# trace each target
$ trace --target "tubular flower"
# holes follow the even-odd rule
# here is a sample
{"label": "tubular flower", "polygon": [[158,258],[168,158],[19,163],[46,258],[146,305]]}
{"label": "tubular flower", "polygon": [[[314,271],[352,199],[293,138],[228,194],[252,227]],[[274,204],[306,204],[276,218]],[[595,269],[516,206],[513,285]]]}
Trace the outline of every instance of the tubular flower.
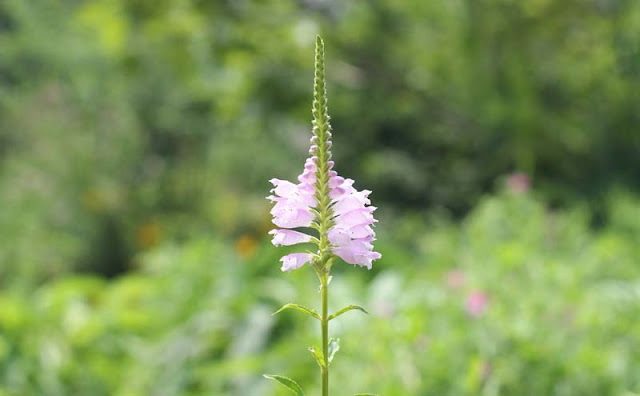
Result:
{"label": "tubular flower", "polygon": [[[329,270],[336,256],[348,263],[372,269],[372,261],[381,257],[380,253],[374,252],[372,243],[375,239],[374,224],[378,221],[373,218],[374,209],[368,197],[371,192],[367,190],[359,191],[353,187],[354,180],[341,177],[333,169],[334,163],[331,159],[332,134],[327,111],[326,89],[324,79],[324,50],[322,41],[318,38],[316,50],[316,63],[314,85],[313,118],[313,135],[310,141],[309,157],[305,162],[303,172],[299,175],[297,184],[285,180],[271,179],[273,185],[272,194],[267,198],[275,204],[272,209],[273,223],[279,228],[269,232],[273,236],[272,243],[276,246],[287,246],[302,243],[315,243],[318,248],[317,253],[293,253],[282,258],[282,270],[287,271],[299,268],[310,261],[317,270]],[[309,235],[312,228],[318,233],[317,237]],[[296,228],[308,228],[305,232],[292,230]]]}

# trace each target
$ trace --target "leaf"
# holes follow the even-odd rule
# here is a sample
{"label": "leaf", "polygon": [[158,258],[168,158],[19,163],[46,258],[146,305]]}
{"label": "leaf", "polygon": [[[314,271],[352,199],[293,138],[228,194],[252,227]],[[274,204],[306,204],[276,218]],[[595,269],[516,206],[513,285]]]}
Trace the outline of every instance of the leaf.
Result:
{"label": "leaf", "polygon": [[268,379],[274,380],[278,382],[286,387],[298,396],[304,396],[304,393],[298,383],[291,379],[290,378],[278,375],[263,374],[263,378],[264,377]]}
{"label": "leaf", "polygon": [[356,396],[378,396],[378,395],[370,393],[360,393],[358,394],[354,395]]}
{"label": "leaf", "polygon": [[325,366],[324,357],[322,351],[318,348],[313,347],[309,347],[309,350],[314,358],[315,358],[317,362],[320,367],[324,367]]}
{"label": "leaf", "polygon": [[290,309],[295,309],[299,311],[307,314],[319,320],[321,320],[321,318],[318,312],[314,309],[310,309],[304,306],[298,304],[288,303],[272,314],[273,315],[275,315],[285,310]]}
{"label": "leaf", "polygon": [[356,305],[350,305],[346,307],[333,314],[328,317],[328,320],[331,320],[339,316],[344,313],[354,309],[359,310],[365,313],[366,314],[368,314],[368,311],[361,307]]}
{"label": "leaf", "polygon": [[331,363],[335,355],[340,348],[339,341],[339,339],[337,339],[331,338],[331,339],[328,346],[328,363]]}

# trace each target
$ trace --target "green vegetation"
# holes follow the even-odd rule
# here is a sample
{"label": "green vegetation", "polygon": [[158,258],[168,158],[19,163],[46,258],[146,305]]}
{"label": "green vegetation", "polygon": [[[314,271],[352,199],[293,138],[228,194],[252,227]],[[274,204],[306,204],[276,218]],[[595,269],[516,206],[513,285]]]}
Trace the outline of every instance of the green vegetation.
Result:
{"label": "green vegetation", "polygon": [[[594,395],[640,395],[640,140],[638,110],[640,103],[640,1],[489,0],[259,1],[135,0],[42,1],[3,0],[0,9],[0,395],[283,395],[287,392],[260,375],[280,371],[299,382],[309,395],[319,394],[317,367],[304,347],[318,340],[316,325],[290,312],[270,314],[292,300],[317,309],[313,271],[280,274],[278,259],[284,252],[269,245],[268,180],[276,175],[290,180],[300,173],[309,136],[314,37],[321,31],[327,46],[327,74],[337,170],[371,191],[380,217],[376,246],[384,257],[368,272],[336,262],[330,311],[354,302],[371,313],[333,319],[331,333],[341,338],[340,356],[332,367],[333,393],[346,395],[365,390],[382,395]],[[525,172],[532,182],[519,186],[502,182],[512,172]]]}
{"label": "green vegetation", "polygon": [[[349,395],[366,388],[383,395],[622,395],[640,389],[639,279],[640,235],[640,202],[621,195],[611,201],[611,225],[595,233],[589,231],[584,210],[553,212],[531,196],[507,194],[485,198],[459,226],[437,218],[425,223],[416,217],[380,230],[379,248],[384,258],[369,272],[356,271],[346,265],[336,266],[330,305],[333,309],[352,301],[370,309],[370,315],[346,315],[334,320],[332,333],[342,338],[340,356],[331,368],[336,393]],[[318,369],[304,347],[317,341],[317,323],[298,313],[270,314],[288,301],[298,301],[312,308],[318,305],[313,271],[296,271],[283,275],[275,264],[281,252],[265,241],[252,245],[241,243],[234,245],[210,236],[155,247],[139,257],[140,270],[110,282],[94,277],[69,277],[46,283],[28,296],[4,291],[0,296],[0,376],[3,394],[92,395],[174,394],[179,395],[266,395],[287,394],[260,376],[267,371],[287,372],[311,395],[319,393]],[[465,310],[466,301],[477,290],[489,297],[484,311],[475,316]]]}

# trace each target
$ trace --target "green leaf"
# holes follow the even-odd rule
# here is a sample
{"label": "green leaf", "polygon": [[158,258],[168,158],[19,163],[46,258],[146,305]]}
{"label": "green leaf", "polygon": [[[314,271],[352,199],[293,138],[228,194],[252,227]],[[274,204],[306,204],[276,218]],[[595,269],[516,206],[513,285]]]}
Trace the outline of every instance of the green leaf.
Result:
{"label": "green leaf", "polygon": [[307,314],[319,320],[321,320],[321,318],[318,312],[314,309],[310,309],[304,306],[297,304],[289,303],[280,308],[280,309],[271,315],[275,315],[285,310],[290,309],[295,309],[299,311]]}
{"label": "green leaf", "polygon": [[355,305],[350,305],[346,307],[333,314],[328,317],[328,320],[331,320],[341,315],[342,314],[351,310],[359,310],[365,313],[365,315],[369,313],[363,308],[359,306]]}
{"label": "green leaf", "polygon": [[335,355],[340,348],[339,341],[339,339],[337,339],[331,338],[328,347],[328,363],[331,363]]}
{"label": "green leaf", "polygon": [[291,379],[290,378],[278,375],[263,374],[264,377],[268,379],[274,380],[278,382],[286,387],[298,396],[304,396],[304,393],[298,383]]}
{"label": "green leaf", "polygon": [[317,362],[320,367],[324,367],[325,366],[324,357],[322,352],[319,348],[313,347],[309,347],[309,350],[314,358],[315,358]]}

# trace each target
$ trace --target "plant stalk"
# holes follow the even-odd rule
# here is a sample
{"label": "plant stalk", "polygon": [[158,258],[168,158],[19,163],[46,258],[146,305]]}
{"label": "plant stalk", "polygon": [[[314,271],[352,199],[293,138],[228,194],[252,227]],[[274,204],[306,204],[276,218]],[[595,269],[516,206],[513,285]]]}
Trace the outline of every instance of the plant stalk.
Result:
{"label": "plant stalk", "polygon": [[329,396],[329,390],[328,388],[329,378],[328,343],[329,345],[328,332],[328,278],[326,274],[324,274],[321,285],[322,312],[321,321],[322,344],[322,348],[324,360],[324,364],[321,368],[322,384],[322,396]]}
{"label": "plant stalk", "polygon": [[329,275],[332,262],[329,250],[330,246],[328,235],[333,215],[330,196],[329,179],[331,153],[330,148],[331,130],[327,108],[324,59],[324,44],[319,35],[316,39],[316,45],[314,71],[314,97],[312,107],[313,123],[313,133],[317,140],[314,153],[317,157],[316,190],[317,208],[319,213],[318,224],[319,238],[318,249],[319,259],[315,267],[318,276],[321,283],[321,294],[322,304],[321,323],[323,363],[321,367],[322,385],[322,396],[329,396],[329,365],[328,348],[329,344],[328,329],[328,293]]}

